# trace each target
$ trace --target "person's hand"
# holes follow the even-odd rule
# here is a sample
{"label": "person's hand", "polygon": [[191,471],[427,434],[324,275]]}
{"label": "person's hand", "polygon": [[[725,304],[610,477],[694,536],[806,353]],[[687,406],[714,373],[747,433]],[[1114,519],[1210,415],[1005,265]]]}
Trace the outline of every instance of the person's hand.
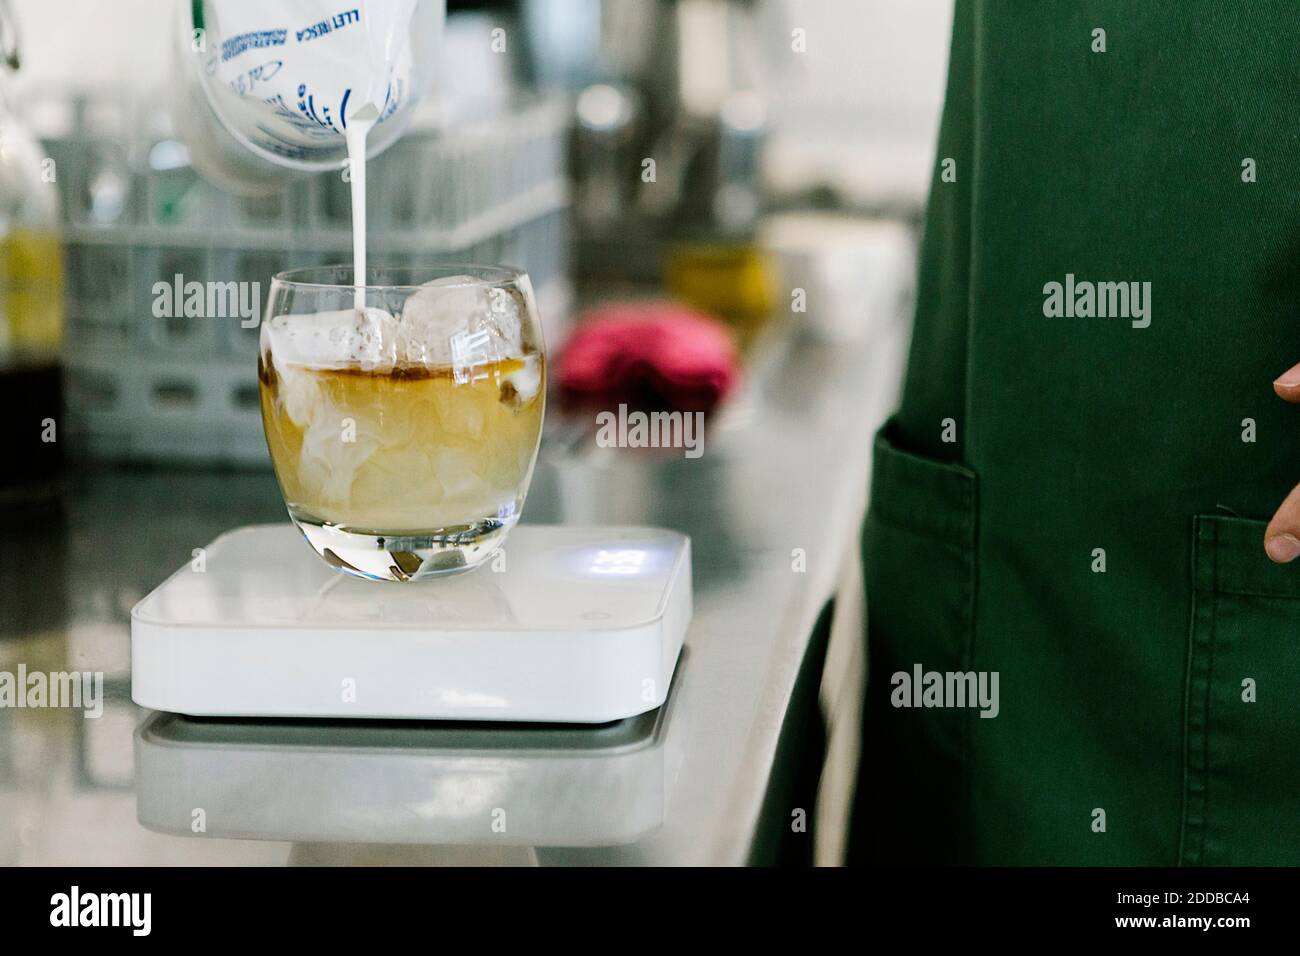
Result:
{"label": "person's hand", "polygon": [[[1296,485],[1287,496],[1270,521],[1265,533],[1265,549],[1269,558],[1275,562],[1288,564],[1300,555],[1300,485]],[[1300,363],[1281,375],[1273,384],[1276,395],[1289,402],[1300,404]]]}

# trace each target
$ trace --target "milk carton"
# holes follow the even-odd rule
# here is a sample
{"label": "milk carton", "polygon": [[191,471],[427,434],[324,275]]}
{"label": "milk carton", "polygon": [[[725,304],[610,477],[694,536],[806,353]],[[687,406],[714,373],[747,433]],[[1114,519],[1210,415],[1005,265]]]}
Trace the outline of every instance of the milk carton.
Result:
{"label": "milk carton", "polygon": [[358,125],[366,126],[365,154],[373,156],[395,141],[407,126],[428,79],[445,13],[444,0],[178,0],[177,39],[178,98],[175,119],[197,169],[222,187],[248,195],[266,194],[279,188],[287,174],[342,168]]}

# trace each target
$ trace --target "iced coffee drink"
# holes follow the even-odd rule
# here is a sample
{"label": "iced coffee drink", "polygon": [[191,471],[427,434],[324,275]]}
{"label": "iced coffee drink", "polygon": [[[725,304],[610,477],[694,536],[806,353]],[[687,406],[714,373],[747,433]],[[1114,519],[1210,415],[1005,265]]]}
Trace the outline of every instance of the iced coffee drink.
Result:
{"label": "iced coffee drink", "polygon": [[535,461],[544,411],[545,364],[527,277],[452,275],[403,290],[368,290],[367,306],[270,316],[263,327],[259,360],[261,407],[268,447],[290,515],[322,557],[345,570],[366,577],[401,580],[468,568],[486,559],[518,519]]}

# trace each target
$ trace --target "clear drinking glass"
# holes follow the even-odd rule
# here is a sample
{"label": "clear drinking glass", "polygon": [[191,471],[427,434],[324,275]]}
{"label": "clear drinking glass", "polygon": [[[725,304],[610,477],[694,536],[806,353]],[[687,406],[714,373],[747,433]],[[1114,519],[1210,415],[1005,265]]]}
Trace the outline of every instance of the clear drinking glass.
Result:
{"label": "clear drinking glass", "polygon": [[369,579],[405,581],[474,568],[493,553],[519,518],[535,461],[544,414],[546,374],[543,340],[530,281],[525,273],[502,266],[443,265],[367,269],[364,286],[354,285],[351,265],[288,270],[273,277],[261,333],[258,372],[264,430],[277,478],[291,518],[322,559],[348,573]]}

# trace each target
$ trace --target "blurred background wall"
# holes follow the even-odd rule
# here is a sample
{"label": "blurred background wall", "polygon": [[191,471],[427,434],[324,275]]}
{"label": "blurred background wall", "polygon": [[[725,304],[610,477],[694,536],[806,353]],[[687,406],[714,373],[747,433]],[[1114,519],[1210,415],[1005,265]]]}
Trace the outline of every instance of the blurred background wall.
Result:
{"label": "blurred background wall", "polygon": [[834,179],[854,194],[873,198],[891,192],[924,202],[945,84],[952,0],[787,0],[767,4],[769,17],[783,16],[792,26],[807,26],[809,48],[802,77],[796,73],[791,83],[771,84],[765,93],[771,104],[774,134],[771,146],[774,168],[787,169],[791,178],[821,174]]}
{"label": "blurred background wall", "polygon": [[47,86],[91,88],[102,85],[123,86],[143,92],[155,92],[165,86],[170,71],[171,50],[168,42],[172,5],[166,0],[115,0],[109,3],[88,3],[83,0],[14,0],[13,7],[19,21],[24,52],[22,69],[15,79],[14,88],[19,95]]}
{"label": "blurred background wall", "polygon": [[[776,167],[789,180],[818,174],[831,177],[855,193],[870,196],[885,190],[901,190],[912,198],[923,197],[943,93],[952,0],[760,0],[760,15],[768,45],[784,45],[795,26],[807,30],[808,54],[799,73],[766,73],[762,92],[768,101],[774,135],[769,147]],[[84,0],[13,0],[23,30],[24,66],[13,87],[19,96],[33,89],[117,87],[147,95],[164,90],[170,73],[170,3],[166,0],[114,0],[110,3],[89,3]],[[580,17],[585,3],[568,0],[548,0],[557,16]]]}

